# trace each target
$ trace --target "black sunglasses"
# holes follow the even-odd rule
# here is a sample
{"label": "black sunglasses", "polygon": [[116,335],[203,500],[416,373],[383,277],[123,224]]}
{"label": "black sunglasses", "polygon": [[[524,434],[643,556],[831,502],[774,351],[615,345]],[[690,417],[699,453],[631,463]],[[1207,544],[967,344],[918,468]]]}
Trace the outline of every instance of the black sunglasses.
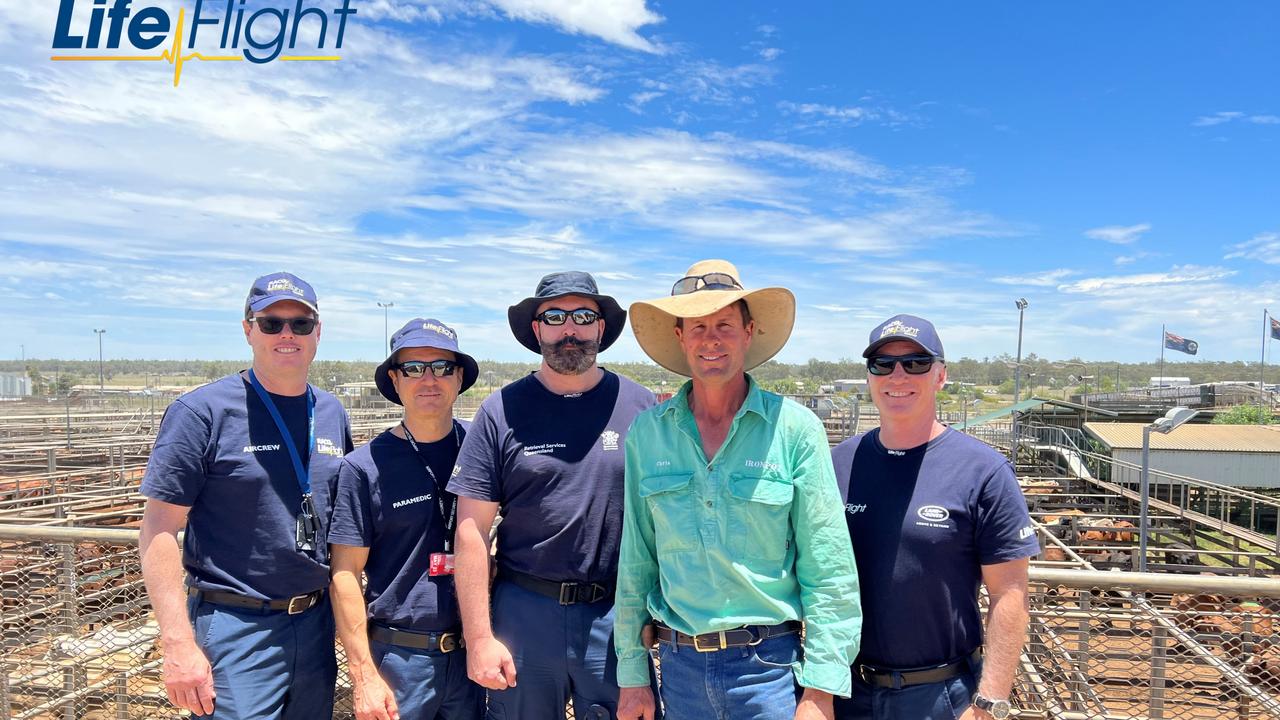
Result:
{"label": "black sunglasses", "polygon": [[696,276],[686,276],[674,284],[671,292],[672,296],[687,294],[702,290],[742,290],[743,288],[733,276],[726,273],[715,272]]}
{"label": "black sunglasses", "polygon": [[879,376],[885,376],[893,373],[895,364],[900,363],[907,374],[918,375],[926,373],[939,358],[926,354],[895,355],[878,355],[867,358],[868,373]]}
{"label": "black sunglasses", "polygon": [[549,309],[535,316],[537,320],[547,325],[558,326],[563,325],[571,316],[574,324],[581,326],[591,325],[601,318],[601,313],[587,308],[579,308],[571,311],[560,309]]}
{"label": "black sunglasses", "polygon": [[403,376],[410,378],[419,378],[424,376],[429,368],[431,374],[438,378],[452,376],[459,364],[450,360],[439,359],[430,362],[422,361],[408,361],[391,365],[390,369],[399,370]]}
{"label": "black sunglasses", "polygon": [[248,322],[256,323],[262,333],[270,335],[279,334],[287,323],[293,335],[311,335],[318,323],[318,319],[313,317],[305,317],[283,318],[271,316],[257,316],[259,317],[248,318]]}

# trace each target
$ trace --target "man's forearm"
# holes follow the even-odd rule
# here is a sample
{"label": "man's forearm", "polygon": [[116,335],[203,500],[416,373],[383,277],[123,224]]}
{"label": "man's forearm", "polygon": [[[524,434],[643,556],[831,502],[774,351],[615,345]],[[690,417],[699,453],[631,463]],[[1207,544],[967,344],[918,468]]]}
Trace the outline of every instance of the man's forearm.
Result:
{"label": "man's forearm", "polygon": [[359,582],[351,571],[335,571],[331,583],[331,598],[338,636],[346,653],[348,667],[353,683],[358,685],[377,672],[369,647],[367,631],[367,612]]}
{"label": "man's forearm", "polygon": [[984,696],[995,698],[1008,698],[1011,692],[1018,662],[1022,652],[1029,618],[1026,591],[1010,590],[998,596],[992,596],[986,631],[986,648],[979,690]]}
{"label": "man's forearm", "polygon": [[162,637],[162,641],[169,645],[182,642],[194,642],[194,635],[186,609],[186,600],[183,588],[183,568],[176,533],[157,532],[144,534],[140,542],[140,552],[144,581]]}
{"label": "man's forearm", "polygon": [[468,642],[492,636],[490,616],[489,557],[488,540],[474,529],[472,524],[468,533],[459,528],[457,539],[457,551],[455,575],[455,583],[463,625],[464,636]]}

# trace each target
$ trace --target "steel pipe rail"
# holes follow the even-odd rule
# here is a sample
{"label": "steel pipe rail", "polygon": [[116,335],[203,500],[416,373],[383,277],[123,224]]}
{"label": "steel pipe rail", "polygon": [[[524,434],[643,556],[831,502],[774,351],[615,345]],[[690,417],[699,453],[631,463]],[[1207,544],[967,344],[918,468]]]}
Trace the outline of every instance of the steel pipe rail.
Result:
{"label": "steel pipe rail", "polygon": [[1280,579],[1248,577],[1211,576],[1067,569],[1032,566],[1029,571],[1031,582],[1076,588],[1101,588],[1109,590],[1126,590],[1138,592],[1185,593],[1207,593],[1234,596],[1253,596],[1273,598],[1280,598]]}

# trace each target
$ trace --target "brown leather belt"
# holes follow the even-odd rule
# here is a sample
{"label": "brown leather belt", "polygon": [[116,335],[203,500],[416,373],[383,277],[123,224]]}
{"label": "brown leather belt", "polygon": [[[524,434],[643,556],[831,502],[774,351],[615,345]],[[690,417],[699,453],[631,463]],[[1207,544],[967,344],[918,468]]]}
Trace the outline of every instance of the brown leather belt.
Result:
{"label": "brown leather belt", "polygon": [[400,630],[372,622],[369,626],[369,636],[371,640],[407,648],[448,653],[465,647],[465,642],[459,632],[419,632]]}
{"label": "brown leather belt", "polygon": [[302,613],[318,604],[325,594],[323,589],[285,599],[263,600],[225,591],[205,590],[192,587],[188,589],[188,597],[198,597],[203,600],[215,604],[260,611],[284,611],[291,615]]}
{"label": "brown leather belt", "polygon": [[970,671],[971,667],[983,659],[983,649],[979,647],[967,657],[931,668],[902,671],[897,671],[859,664],[853,665],[853,673],[869,685],[884,688],[896,688],[917,685],[929,684],[946,681]]}
{"label": "brown leather belt", "polygon": [[570,605],[582,603],[593,603],[613,598],[613,589],[610,585],[594,582],[562,582],[546,580],[527,574],[500,568],[498,574],[499,579],[508,581],[520,587],[556,600],[562,605]]}
{"label": "brown leather belt", "polygon": [[702,634],[694,636],[677,631],[663,624],[655,624],[656,634],[660,642],[673,642],[679,645],[692,647],[699,652],[711,652],[731,648],[754,646],[767,639],[800,632],[802,625],[799,621],[787,621],[780,624],[770,626],[754,625],[722,631]]}

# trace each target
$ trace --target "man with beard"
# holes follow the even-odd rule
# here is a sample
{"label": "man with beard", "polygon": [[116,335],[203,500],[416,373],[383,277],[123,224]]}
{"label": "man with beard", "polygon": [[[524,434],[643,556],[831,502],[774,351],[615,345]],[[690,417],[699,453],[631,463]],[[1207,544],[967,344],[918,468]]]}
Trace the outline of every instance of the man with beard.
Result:
{"label": "man with beard", "polygon": [[[484,401],[465,440],[447,490],[459,496],[456,581],[471,679],[488,689],[488,717],[518,720],[561,720],[570,701],[579,720],[612,718],[616,712],[618,695],[612,638],[614,593],[623,508],[623,441],[633,418],[656,402],[650,391],[596,365],[596,355],[618,340],[627,315],[612,297],[599,294],[594,279],[584,272],[560,272],[543,277],[534,295],[509,308],[509,324],[519,343],[543,356],[539,370],[502,388]],[[490,622],[490,529],[499,511],[503,519],[497,531],[497,578],[493,588]]]}

